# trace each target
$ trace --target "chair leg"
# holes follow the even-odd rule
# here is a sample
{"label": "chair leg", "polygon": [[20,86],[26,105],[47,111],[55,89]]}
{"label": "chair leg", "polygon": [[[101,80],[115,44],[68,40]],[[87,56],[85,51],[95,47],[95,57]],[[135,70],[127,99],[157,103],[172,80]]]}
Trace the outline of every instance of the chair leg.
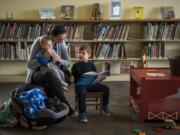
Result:
{"label": "chair leg", "polygon": [[102,114],[103,110],[103,96],[101,96],[100,99],[100,114]]}
{"label": "chair leg", "polygon": [[75,110],[77,113],[78,109],[78,99],[76,95],[75,97]]}
{"label": "chair leg", "polygon": [[[102,114],[103,110],[103,95],[97,95],[99,96],[95,95],[93,98],[96,98],[94,99],[94,103],[93,106],[94,104],[97,111],[99,109],[100,110],[100,114]],[[78,108],[78,97],[79,96],[75,95],[75,111],[78,112],[79,111]],[[86,104],[88,101],[87,99]],[[91,98],[93,97],[89,97]]]}
{"label": "chair leg", "polygon": [[96,110],[98,110],[98,103],[99,99],[97,97],[96,99]]}

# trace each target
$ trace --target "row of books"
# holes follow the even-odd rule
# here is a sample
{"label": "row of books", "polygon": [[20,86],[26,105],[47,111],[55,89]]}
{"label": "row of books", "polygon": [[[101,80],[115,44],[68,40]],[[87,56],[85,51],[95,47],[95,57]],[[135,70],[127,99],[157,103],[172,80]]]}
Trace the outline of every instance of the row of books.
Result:
{"label": "row of books", "polygon": [[153,59],[154,58],[164,58],[165,56],[165,52],[164,54],[165,50],[165,46],[164,42],[151,42],[143,46],[146,57],[149,58]]}
{"label": "row of books", "polygon": [[[0,39],[16,40],[21,39],[29,40],[33,40],[38,37],[38,36],[47,34],[50,28],[54,24],[47,23],[39,24],[19,23],[12,23],[8,22],[10,23],[0,23]],[[144,37],[142,38],[149,40],[179,40],[180,38],[180,23],[171,23],[169,24],[165,23],[156,24],[158,23],[152,24],[154,23],[148,23],[148,24],[144,26]],[[100,24],[98,25],[94,25],[93,35],[93,39],[96,40],[126,40],[128,37],[130,26],[125,24],[112,25],[108,25]],[[66,39],[74,40],[78,40],[83,39],[85,26],[83,25],[77,24],[74,24],[70,25],[66,25],[67,35]]]}
{"label": "row of books", "polygon": [[20,42],[13,44],[5,43],[1,43],[0,46],[0,59],[3,60],[27,60],[30,53],[31,44],[23,43],[18,43]]}
{"label": "row of books", "polygon": [[40,35],[41,35],[41,29],[42,29],[40,25],[41,24],[28,24],[14,23],[10,24],[12,23],[1,23],[0,26],[0,39],[7,39],[11,40],[24,39],[34,39]]}
{"label": "row of books", "polygon": [[[118,58],[122,59],[127,58],[127,56],[125,46],[122,42],[122,44],[114,44],[104,43],[100,43],[96,45],[95,44],[93,49],[92,47],[92,58],[101,59],[118,59]],[[5,43],[1,43],[0,46],[0,59],[6,59],[13,60],[17,59],[22,60],[27,60],[30,52],[31,44],[19,42],[14,44]],[[163,42],[151,42],[147,44],[146,44],[143,46],[145,54],[146,54],[147,58],[153,59],[154,58],[163,58],[165,57],[164,48],[165,46]],[[69,52],[71,57],[74,58],[79,58],[79,49],[80,45],[76,45],[78,46],[73,46],[69,47]]]}
{"label": "row of books", "polygon": [[[27,60],[30,52],[31,44],[29,44],[25,42],[20,42],[16,43],[1,43],[0,46],[0,59],[11,60],[19,59],[20,60]],[[92,58],[101,59],[115,59],[120,58],[122,59],[127,57],[126,54],[125,45],[123,44],[104,44],[98,43],[100,44],[94,45],[94,47],[92,50]],[[79,49],[80,45],[74,45],[70,47],[69,48],[69,52],[71,57],[74,58],[79,58]]]}
{"label": "row of books", "polygon": [[78,40],[83,39],[84,31],[84,26],[82,25],[76,24],[74,25],[70,25],[65,27],[66,29],[66,36],[67,34],[66,38],[72,40]]}
{"label": "row of books", "polygon": [[[123,43],[119,44],[115,43],[97,43],[99,44],[95,44],[91,46],[88,47],[91,48],[91,58],[100,59],[116,59],[120,58],[123,59],[127,57],[126,53],[125,46]],[[79,54],[80,44],[68,44],[68,50],[70,57],[75,58],[79,58]]]}
{"label": "row of books", "polygon": [[148,23],[148,24],[144,26],[144,39],[151,40],[179,40],[180,38],[180,25],[179,23],[175,23],[167,24],[168,23],[162,24],[156,24]]}
{"label": "row of books", "polygon": [[[27,24],[15,23],[0,23],[0,39],[6,39],[13,40],[22,39],[33,40],[38,37],[38,36],[47,34],[49,30],[52,26],[53,24],[46,23],[40,24],[31,24],[25,23]],[[67,31],[67,39],[83,39],[84,30],[84,26],[82,25],[74,24],[76,25],[69,25],[65,26],[65,27]]]}
{"label": "row of books", "polygon": [[122,44],[116,44],[104,43],[100,43],[96,45],[94,45],[94,58],[100,59],[104,59],[105,57],[105,59],[110,58],[115,59],[120,58],[122,59],[127,57],[126,53],[125,46],[122,42]]}
{"label": "row of books", "polygon": [[[39,24],[21,23],[12,23],[8,22],[10,23],[0,23],[0,39],[17,40],[19,39],[32,40],[36,39],[38,36],[47,34],[49,30],[52,26],[54,24],[47,23]],[[75,40],[79,39],[83,39],[84,31],[84,25],[74,24],[72,25],[67,25],[65,26],[67,33],[67,39],[75,39]]]}
{"label": "row of books", "polygon": [[129,30],[129,25],[123,24],[125,25],[121,24],[123,25],[110,25],[98,24],[100,25],[95,25],[94,28],[93,39],[98,40],[126,40],[128,36]]}

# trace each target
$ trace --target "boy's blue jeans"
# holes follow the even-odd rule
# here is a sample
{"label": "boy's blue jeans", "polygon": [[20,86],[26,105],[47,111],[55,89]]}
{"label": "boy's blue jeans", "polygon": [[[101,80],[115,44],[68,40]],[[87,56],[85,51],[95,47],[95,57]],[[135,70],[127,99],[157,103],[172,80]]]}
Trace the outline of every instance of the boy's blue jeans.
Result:
{"label": "boy's blue jeans", "polygon": [[97,83],[95,83],[95,84],[87,86],[81,85],[83,86],[77,86],[75,87],[76,93],[78,97],[78,102],[79,112],[81,113],[85,113],[86,111],[86,105],[85,100],[87,92],[98,92],[98,91],[103,93],[103,105],[104,107],[108,105],[109,103],[109,87],[103,84]]}

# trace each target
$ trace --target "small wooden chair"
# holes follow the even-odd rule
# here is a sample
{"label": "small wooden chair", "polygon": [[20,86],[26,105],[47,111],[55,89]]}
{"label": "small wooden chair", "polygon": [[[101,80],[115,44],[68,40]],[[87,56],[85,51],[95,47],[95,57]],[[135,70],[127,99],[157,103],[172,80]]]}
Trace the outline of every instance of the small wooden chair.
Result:
{"label": "small wooden chair", "polygon": [[[95,106],[95,107],[97,111],[99,106],[100,115],[102,113],[103,109],[103,93],[101,92],[87,92],[86,99],[86,106]],[[78,97],[75,91],[75,109],[77,112],[78,108]]]}

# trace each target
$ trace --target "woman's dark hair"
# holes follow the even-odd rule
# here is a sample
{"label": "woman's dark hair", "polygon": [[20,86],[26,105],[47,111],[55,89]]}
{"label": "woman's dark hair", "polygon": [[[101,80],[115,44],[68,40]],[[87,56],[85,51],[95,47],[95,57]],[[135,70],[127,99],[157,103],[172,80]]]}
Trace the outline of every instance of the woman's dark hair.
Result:
{"label": "woman's dark hair", "polygon": [[67,31],[66,30],[64,25],[53,25],[55,26],[51,26],[49,31],[48,34],[49,35],[54,36],[58,36],[59,34],[63,34]]}

